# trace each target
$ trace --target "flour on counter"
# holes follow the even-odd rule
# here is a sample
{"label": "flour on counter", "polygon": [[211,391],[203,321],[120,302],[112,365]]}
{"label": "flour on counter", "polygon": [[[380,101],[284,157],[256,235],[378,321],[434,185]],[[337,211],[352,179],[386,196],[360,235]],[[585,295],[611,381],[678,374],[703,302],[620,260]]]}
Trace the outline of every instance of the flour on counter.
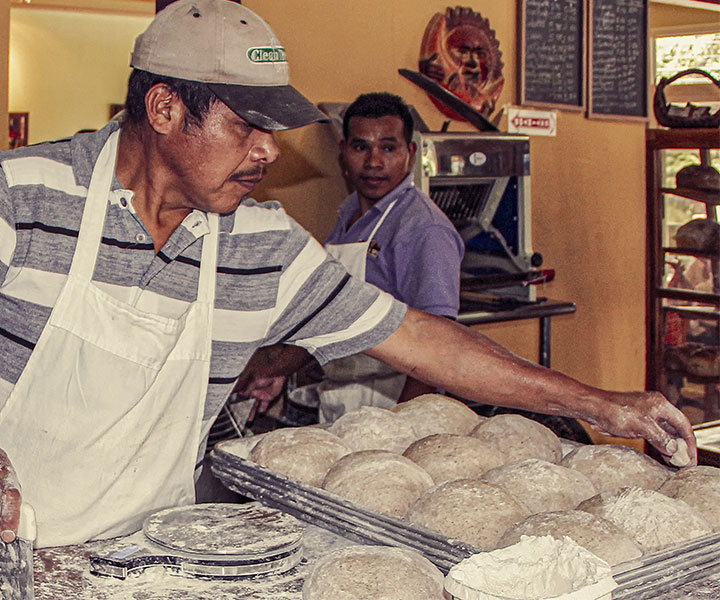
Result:
{"label": "flour on counter", "polygon": [[129,576],[124,580],[92,575],[89,570],[91,554],[102,553],[138,542],[144,537],[142,531],[124,538],[94,542],[80,546],[47,548],[35,551],[35,600],[156,600],[293,600],[301,600],[303,582],[307,576],[311,565],[327,552],[353,544],[347,540],[320,528],[308,526],[303,540],[304,557],[300,564],[285,573],[223,581],[204,580],[183,576],[161,567],[153,567]]}

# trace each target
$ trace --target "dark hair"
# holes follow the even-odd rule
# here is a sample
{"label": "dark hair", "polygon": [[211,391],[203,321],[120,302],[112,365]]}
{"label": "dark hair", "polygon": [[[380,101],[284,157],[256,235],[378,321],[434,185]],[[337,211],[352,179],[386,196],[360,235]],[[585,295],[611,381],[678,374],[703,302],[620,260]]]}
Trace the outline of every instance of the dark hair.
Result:
{"label": "dark hair", "polygon": [[136,124],[142,122],[146,117],[145,98],[148,91],[155,85],[161,83],[166,84],[172,91],[178,95],[188,110],[184,127],[191,125],[200,126],[214,103],[221,100],[203,83],[154,74],[143,70],[134,69],[129,78],[127,95],[125,107],[126,111],[125,120]]}
{"label": "dark hair", "polygon": [[386,116],[399,116],[404,122],[404,138],[409,145],[412,140],[414,123],[412,115],[408,106],[400,96],[383,92],[361,94],[356,100],[347,107],[343,119],[343,135],[347,139],[349,135],[349,122],[352,117],[378,118]]}

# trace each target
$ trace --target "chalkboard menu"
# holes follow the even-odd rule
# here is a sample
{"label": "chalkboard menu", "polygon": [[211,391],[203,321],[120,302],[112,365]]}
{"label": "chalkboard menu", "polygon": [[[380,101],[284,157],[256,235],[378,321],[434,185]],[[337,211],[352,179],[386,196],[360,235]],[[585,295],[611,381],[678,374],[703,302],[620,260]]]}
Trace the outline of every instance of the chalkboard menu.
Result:
{"label": "chalkboard menu", "polygon": [[648,87],[647,72],[647,0],[589,0],[590,29],[589,34],[589,98],[588,117],[616,117],[647,118],[647,91]]}
{"label": "chalkboard menu", "polygon": [[578,110],[584,107],[585,9],[585,0],[522,0],[520,15],[521,19],[520,84],[521,104],[536,105]]}

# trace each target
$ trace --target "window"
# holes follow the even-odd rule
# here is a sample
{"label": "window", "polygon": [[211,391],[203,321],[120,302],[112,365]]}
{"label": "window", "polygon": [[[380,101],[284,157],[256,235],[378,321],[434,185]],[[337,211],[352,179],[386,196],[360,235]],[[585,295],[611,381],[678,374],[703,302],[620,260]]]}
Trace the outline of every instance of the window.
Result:
{"label": "window", "polygon": [[[656,33],[653,35],[654,75],[654,83],[658,84],[663,77],[668,78],[686,69],[695,68],[704,70],[720,81],[720,32],[669,34]],[[665,88],[666,101],[682,106],[690,103],[700,106],[710,106],[712,111],[720,110],[720,90],[707,78],[700,75],[687,75]],[[675,174],[684,167],[693,164],[701,164],[703,158],[698,150],[668,150],[663,152],[663,161],[664,187],[675,187]],[[673,196],[668,198],[666,205],[666,223],[671,226],[678,227],[692,219],[707,216],[697,212],[702,210],[703,204],[679,197]],[[710,150],[704,158],[706,162],[720,170],[720,150]],[[715,215],[706,215],[717,220],[720,216],[720,206],[717,206]]]}

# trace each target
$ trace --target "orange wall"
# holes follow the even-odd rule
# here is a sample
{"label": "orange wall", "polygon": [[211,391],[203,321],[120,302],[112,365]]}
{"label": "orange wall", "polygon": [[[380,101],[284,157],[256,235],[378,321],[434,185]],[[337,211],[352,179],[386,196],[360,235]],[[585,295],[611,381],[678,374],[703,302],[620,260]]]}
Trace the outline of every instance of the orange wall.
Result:
{"label": "orange wall", "polygon": [[[10,11],[9,3],[0,9],[0,73],[5,74],[0,76],[0,122],[4,123],[8,122],[8,80],[7,76],[8,70]],[[2,137],[0,140],[0,149],[8,149],[8,138]]]}
{"label": "orange wall", "polygon": [[[616,389],[641,388],[644,384],[644,266],[645,220],[643,123],[591,121],[578,114],[561,112],[558,116],[558,136],[531,139],[533,248],[545,255],[545,267],[557,269],[557,279],[539,293],[577,302],[578,313],[553,319],[553,366],[590,384]],[[421,91],[397,73],[397,68],[416,68],[424,28],[435,12],[444,11],[446,3],[412,0],[374,0],[340,5],[329,0],[275,2],[246,0],[245,4],[262,14],[271,24],[288,50],[294,84],[314,101],[348,102],[364,91],[383,90],[399,93],[415,106],[434,130],[445,120]],[[326,126],[316,124],[303,130],[281,134],[280,143],[285,155],[259,195],[282,200],[289,212],[320,238],[328,233],[345,190],[334,147]],[[498,107],[516,101],[516,2],[466,2],[490,20],[502,49],[506,82]],[[526,358],[537,359],[537,322],[518,322],[481,329]],[[451,130],[465,129],[460,123],[453,123]]]}

